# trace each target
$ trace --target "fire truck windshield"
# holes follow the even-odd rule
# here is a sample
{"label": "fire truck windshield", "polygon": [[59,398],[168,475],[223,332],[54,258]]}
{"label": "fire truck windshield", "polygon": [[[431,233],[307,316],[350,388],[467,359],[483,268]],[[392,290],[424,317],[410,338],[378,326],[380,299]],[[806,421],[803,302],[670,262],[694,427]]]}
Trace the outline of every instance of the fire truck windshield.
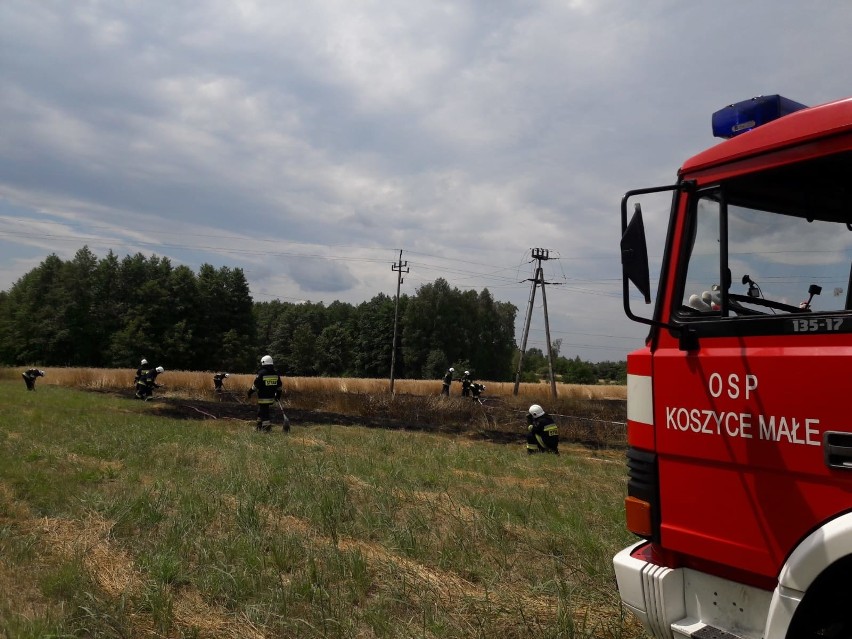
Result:
{"label": "fire truck windshield", "polygon": [[690,208],[689,224],[691,241],[686,255],[680,309],[676,309],[684,318],[773,316],[794,313],[852,311],[852,287],[849,282],[852,268],[852,153],[843,153],[815,161],[745,176],[696,192]]}

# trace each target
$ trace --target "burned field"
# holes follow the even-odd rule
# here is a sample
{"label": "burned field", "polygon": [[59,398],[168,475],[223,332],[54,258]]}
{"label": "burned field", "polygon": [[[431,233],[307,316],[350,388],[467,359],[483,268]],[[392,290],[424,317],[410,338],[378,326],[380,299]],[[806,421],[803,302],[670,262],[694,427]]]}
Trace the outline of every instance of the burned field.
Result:
{"label": "burned field", "polygon": [[[431,432],[503,444],[522,443],[526,436],[525,416],[526,407],[501,398],[489,398],[482,405],[463,398],[445,398],[410,395],[377,395],[348,393],[333,397],[303,393],[289,395],[281,405],[273,404],[273,431],[283,431],[282,412],[286,414],[293,428],[327,425],[354,426],[395,430]],[[622,400],[589,399],[584,401],[573,398],[555,402],[553,413],[556,417],[562,439],[592,448],[623,447],[625,440],[626,403]],[[147,411],[164,417],[193,420],[218,420],[244,423],[247,428],[254,425],[257,405],[236,394],[227,392],[219,396],[199,398],[164,394],[145,404]]]}

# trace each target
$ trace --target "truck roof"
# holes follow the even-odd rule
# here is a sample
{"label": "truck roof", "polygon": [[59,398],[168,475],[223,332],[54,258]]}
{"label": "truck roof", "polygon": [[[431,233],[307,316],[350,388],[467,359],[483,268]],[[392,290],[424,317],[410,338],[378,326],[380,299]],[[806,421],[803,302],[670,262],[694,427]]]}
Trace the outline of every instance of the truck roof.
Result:
{"label": "truck roof", "polygon": [[852,130],[852,97],[797,111],[714,146],[694,156],[685,162],[680,170],[681,174],[689,173],[732,161],[778,149],[811,140]]}

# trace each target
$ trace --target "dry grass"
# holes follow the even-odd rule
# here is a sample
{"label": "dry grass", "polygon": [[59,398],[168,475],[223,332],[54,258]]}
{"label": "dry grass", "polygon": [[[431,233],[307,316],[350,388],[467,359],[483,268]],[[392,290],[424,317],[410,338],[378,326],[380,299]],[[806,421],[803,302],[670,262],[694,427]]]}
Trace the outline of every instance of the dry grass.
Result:
{"label": "dry grass", "polygon": [[[611,555],[629,541],[622,514],[625,472],[621,452],[564,445],[562,457],[525,455],[523,445],[487,446],[466,437],[444,437],[429,433],[326,425],[295,428],[289,436],[261,436],[243,424],[219,420],[191,423],[160,417],[155,403],[133,402],[126,393],[85,393],[61,387],[48,370],[52,384],[28,394],[19,380],[0,383],[0,564],[0,637],[323,637],[501,637],[505,639],[638,639],[642,632],[634,621],[623,619],[612,573]],[[348,389],[333,396],[349,400],[354,411],[428,411],[426,418],[439,420],[486,408],[457,397],[358,395]],[[104,389],[97,375],[68,375],[66,379]],[[206,373],[185,373],[203,383],[211,379]],[[299,399],[315,397],[314,390],[300,390]]]}
{"label": "dry grass", "polygon": [[[46,376],[37,380],[37,384],[53,384],[68,387],[101,390],[116,390],[132,388],[135,370],[126,369],[79,368],[52,368],[45,370]],[[381,395],[390,393],[389,379],[360,378],[286,377],[285,382],[286,391],[295,394],[303,393],[324,395],[341,394],[358,394]],[[210,396],[213,391],[213,371],[172,371],[167,369],[157,380],[172,392],[182,392],[190,396]],[[579,385],[557,383],[557,396],[564,399],[609,400],[626,400],[626,385]],[[399,379],[394,382],[395,395],[436,396],[441,392],[441,380],[419,380]],[[550,402],[550,384],[520,383],[518,396],[526,401]],[[231,374],[225,382],[225,389],[235,392],[243,392],[251,386],[253,374]],[[513,397],[514,382],[485,382],[487,397]],[[23,368],[0,368],[0,378],[7,379],[19,378]],[[460,386],[454,385],[451,390],[454,396],[460,395]]]}

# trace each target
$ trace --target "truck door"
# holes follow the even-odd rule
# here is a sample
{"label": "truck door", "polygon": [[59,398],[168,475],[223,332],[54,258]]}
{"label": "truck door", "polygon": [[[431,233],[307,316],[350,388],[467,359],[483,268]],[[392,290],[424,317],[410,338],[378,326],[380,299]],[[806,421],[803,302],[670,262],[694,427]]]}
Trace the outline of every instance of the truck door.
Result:
{"label": "truck door", "polygon": [[[683,206],[682,237],[671,260],[663,320],[682,331],[661,329],[653,349],[654,416],[659,478],[662,546],[698,564],[721,564],[764,577],[775,577],[787,554],[807,533],[833,517],[852,508],[852,414],[847,403],[852,395],[852,192],[847,188],[852,171],[852,153],[846,152],[760,171],[703,180]],[[691,333],[693,348],[684,351],[683,330]]]}

